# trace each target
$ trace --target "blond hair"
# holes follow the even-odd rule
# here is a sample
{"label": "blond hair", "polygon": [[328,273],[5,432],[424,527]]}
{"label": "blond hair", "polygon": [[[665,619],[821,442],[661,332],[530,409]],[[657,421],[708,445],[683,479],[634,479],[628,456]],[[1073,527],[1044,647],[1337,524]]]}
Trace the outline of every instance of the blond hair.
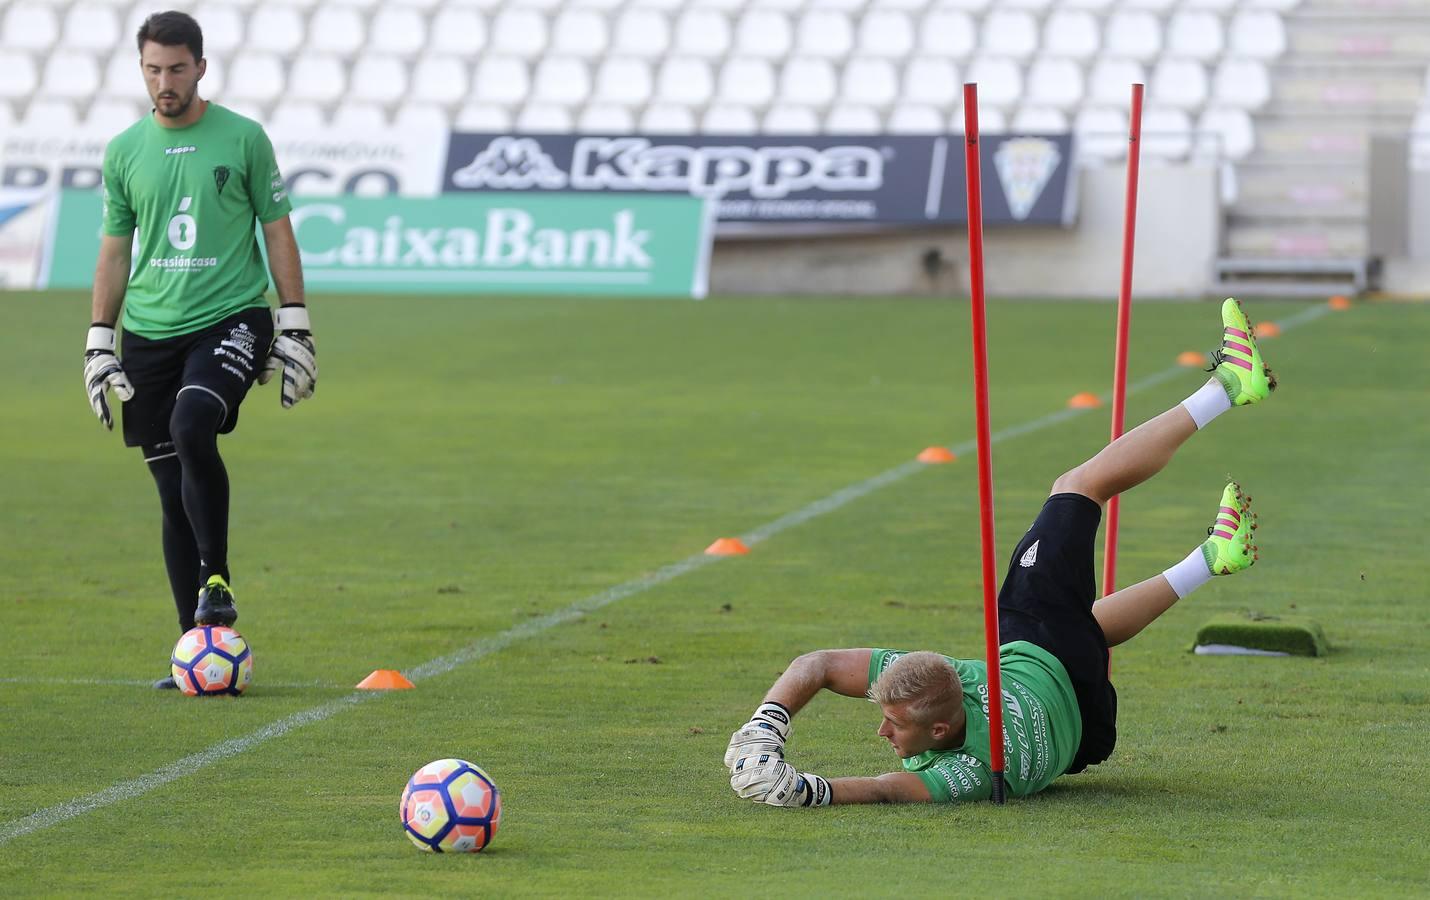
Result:
{"label": "blond hair", "polygon": [[944,656],[930,651],[920,651],[907,654],[897,659],[884,670],[868,691],[869,698],[882,706],[905,706],[918,724],[927,725],[937,721],[953,721],[962,705],[962,685],[957,672]]}

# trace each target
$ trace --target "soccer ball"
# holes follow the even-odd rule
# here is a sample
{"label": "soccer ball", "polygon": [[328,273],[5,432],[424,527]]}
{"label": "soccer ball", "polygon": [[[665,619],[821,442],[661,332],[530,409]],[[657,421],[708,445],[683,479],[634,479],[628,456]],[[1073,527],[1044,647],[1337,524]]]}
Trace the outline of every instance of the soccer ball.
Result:
{"label": "soccer ball", "polygon": [[494,836],[501,818],[502,804],[499,790],[491,779],[481,768],[465,760],[449,758],[431,762],[415,772],[403,792],[400,803],[400,816],[406,836],[421,850],[439,852],[476,852],[482,850]]}
{"label": "soccer ball", "polygon": [[233,629],[225,626],[198,626],[185,633],[176,644],[171,657],[171,672],[175,682],[187,696],[203,696],[223,694],[238,696],[248,688],[252,677],[253,656],[244,638]]}

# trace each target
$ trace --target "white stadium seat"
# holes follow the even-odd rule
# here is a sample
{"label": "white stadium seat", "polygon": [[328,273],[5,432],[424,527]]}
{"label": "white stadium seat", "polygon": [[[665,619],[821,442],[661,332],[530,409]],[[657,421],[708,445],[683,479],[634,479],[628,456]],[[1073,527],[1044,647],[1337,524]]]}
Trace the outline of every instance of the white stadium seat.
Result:
{"label": "white stadium seat", "polygon": [[[935,0],[870,0],[869,5],[870,9],[887,9],[915,13],[922,11],[937,1]],[[853,11],[857,10],[864,5],[865,0],[815,0],[815,5],[840,8]]]}
{"label": "white stadium seat", "polygon": [[1024,102],[1034,107],[1048,107],[1066,110],[1081,104],[1084,94],[1084,82],[1081,68],[1072,60],[1044,57],[1034,61],[1027,71]]}
{"label": "white stadium seat", "polygon": [[29,50],[46,50],[56,43],[59,37],[59,22],[55,10],[37,5],[10,5],[0,23],[0,45],[10,49]]}
{"label": "white stadium seat", "polygon": [[669,104],[653,104],[645,109],[639,120],[639,131],[648,134],[690,134],[696,131],[696,120],[691,108]]}
{"label": "white stadium seat", "polygon": [[1130,60],[1108,59],[1097,60],[1088,75],[1087,94],[1090,102],[1095,105],[1125,106],[1130,102],[1131,85],[1135,83],[1146,83],[1145,71],[1142,65]]}
{"label": "white stadium seat", "polygon": [[477,55],[487,46],[487,20],[477,11],[464,8],[442,8],[432,19],[428,51],[434,53],[470,57]]}
{"label": "white stadium seat", "polygon": [[381,134],[388,129],[387,118],[381,107],[375,104],[355,101],[342,103],[334,110],[330,124],[333,129]]}
{"label": "white stadium seat", "polygon": [[1114,5],[1114,0],[1063,0],[1062,7],[1068,9],[1083,10],[1092,12],[1101,13],[1108,11]]}
{"label": "white stadium seat", "polygon": [[586,65],[582,60],[572,57],[546,56],[537,63],[533,78],[532,99],[540,103],[557,105],[574,106],[585,101],[591,91],[590,75]]}
{"label": "white stadium seat", "polygon": [[1142,11],[1120,11],[1110,16],[1105,25],[1103,45],[1103,54],[1108,57],[1133,59],[1144,62],[1155,58],[1162,50],[1162,33],[1157,18],[1150,13]]}
{"label": "white stadium seat", "polygon": [[1100,47],[1101,40],[1097,19],[1090,13],[1084,10],[1060,9],[1051,13],[1044,23],[1042,34],[1042,46],[1044,55],[1086,60],[1096,55]]}
{"label": "white stadium seat", "polygon": [[[36,88],[40,86],[40,75],[29,53],[17,53],[12,50],[0,49],[0,72],[4,72],[4,77],[0,81],[0,96],[4,99],[30,99]],[[139,80],[139,64],[135,63],[131,76],[135,81]]]}
{"label": "white stadium seat", "polygon": [[792,30],[788,16],[772,10],[753,9],[743,14],[736,23],[735,36],[735,52],[742,56],[770,59],[780,59],[789,54],[793,44]]}
{"label": "white stadium seat", "polygon": [[1001,10],[991,13],[984,19],[979,46],[980,51],[989,55],[1007,57],[1023,60],[1029,58],[1036,52],[1038,43],[1038,30],[1036,20],[1030,13],[1016,10]]}
{"label": "white stadium seat", "polygon": [[670,29],[666,15],[656,10],[635,7],[626,10],[616,19],[610,52],[617,55],[641,58],[660,57],[670,45]]}
{"label": "white stadium seat", "polygon": [[399,58],[387,56],[363,55],[356,60],[350,73],[349,95],[353,100],[384,104],[393,103],[405,95],[408,88],[408,66]]}
{"label": "white stadium seat", "polygon": [[1191,110],[1199,109],[1205,104],[1209,93],[1209,85],[1206,70],[1200,63],[1193,60],[1162,57],[1152,70],[1148,92],[1150,101],[1164,107]]}
{"label": "white stadium seat", "polygon": [[263,124],[267,127],[289,129],[295,131],[324,127],[327,123],[327,118],[319,104],[297,100],[286,100],[278,104],[268,115]]}
{"label": "white stadium seat", "polygon": [[1236,14],[1229,23],[1229,55],[1266,60],[1278,58],[1286,50],[1286,35],[1281,17],[1272,11],[1249,11]]}
{"label": "white stadium seat", "polygon": [[758,131],[758,122],[753,110],[746,106],[719,104],[708,108],[701,118],[701,132],[707,134],[749,134]]}
{"label": "white stadium seat", "polygon": [[[994,107],[984,107],[980,106],[978,113],[980,134],[1001,134],[1007,132],[1007,118],[1004,110]],[[963,134],[965,130],[965,111],[961,108],[954,111],[949,118],[949,132],[956,134]]]}
{"label": "white stadium seat", "polygon": [[838,99],[841,103],[882,107],[890,106],[898,99],[899,87],[897,72],[892,62],[886,59],[856,58],[845,65]]}
{"label": "white stadium seat", "polygon": [[672,57],[662,62],[656,78],[655,97],[660,102],[691,106],[702,106],[708,103],[714,95],[714,77],[709,63],[703,59]]}
{"label": "white stadium seat", "polygon": [[1143,156],[1154,159],[1184,159],[1192,148],[1192,131],[1191,120],[1185,111],[1149,107],[1144,112],[1140,145]]}
{"label": "white stadium seat", "polygon": [[1165,15],[1177,4],[1178,0],[1123,0],[1122,8],[1150,12]]}
{"label": "white stadium seat", "polygon": [[1189,10],[1204,10],[1222,13],[1231,12],[1238,4],[1240,0],[1183,0],[1182,8]]}
{"label": "white stadium seat", "polygon": [[878,113],[870,107],[850,104],[840,104],[831,108],[825,118],[824,129],[827,134],[876,134],[882,130],[882,124]]}
{"label": "white stadium seat", "polygon": [[1218,109],[1209,109],[1202,114],[1197,123],[1197,131],[1204,142],[1208,134],[1215,139],[1215,147],[1202,144],[1198,148],[1209,154],[1212,149],[1220,149],[1220,156],[1233,160],[1244,159],[1256,147],[1252,121],[1246,110],[1231,108]]}
{"label": "white stadium seat", "polygon": [[469,87],[468,65],[463,58],[456,56],[427,56],[418,60],[412,71],[412,94],[423,102],[449,104],[461,102],[467,95]]}
{"label": "white stadium seat", "polygon": [[392,128],[400,132],[437,135],[449,128],[449,117],[443,108],[434,104],[417,102],[418,103],[404,103],[397,108],[392,121]]}
{"label": "white stadium seat", "polygon": [[[70,9],[65,17],[59,44],[60,48],[75,50],[108,51],[121,41],[119,16],[112,7],[88,3],[80,3]],[[125,35],[125,42],[132,40],[132,36]]]}
{"label": "white stadium seat", "polygon": [[[447,7],[489,12],[494,11],[502,5],[503,0],[449,0]],[[584,0],[584,2],[577,2],[572,5],[590,6],[599,0]],[[603,0],[609,5],[614,5],[611,0]],[[363,2],[377,2],[377,0],[363,0]]]}
{"label": "white stadium seat", "polygon": [[471,98],[476,103],[480,103],[513,106],[523,101],[529,92],[529,74],[525,62],[519,58],[494,56],[482,56],[478,62],[472,79]]}
{"label": "white stadium seat", "polygon": [[[137,49],[132,44],[120,48],[111,56],[105,66],[101,92],[102,96],[142,100],[147,98]],[[218,94],[218,90],[212,87],[209,80],[214,69],[214,59],[208,59],[208,71],[201,83],[200,93],[206,97]],[[12,69],[0,58],[0,71],[5,71],[8,79]],[[0,78],[0,85],[5,84],[5,80]]]}
{"label": "white stadium seat", "polygon": [[564,133],[572,131],[574,123],[570,112],[563,107],[543,104],[529,104],[518,113],[515,122],[515,129],[522,132],[547,133]]}
{"label": "white stadium seat", "polygon": [[67,100],[56,99],[52,100],[38,99],[30,103],[20,121],[20,127],[48,131],[72,129],[78,125],[79,117],[75,105]]}
{"label": "white stadium seat", "polygon": [[517,8],[503,8],[492,21],[490,44],[492,52],[529,59],[536,57],[545,49],[547,42],[546,20],[539,11]]}
{"label": "white stadium seat", "polygon": [[228,3],[220,4],[214,3],[200,6],[192,13],[203,29],[205,56],[217,53],[230,54],[242,47],[245,34],[245,16],[238,6]]}
{"label": "white stadium seat", "polygon": [[262,123],[266,118],[266,106],[255,102],[236,100],[224,99],[221,104],[237,115]]}
{"label": "white stadium seat", "polygon": [[967,59],[974,51],[977,41],[977,32],[972,18],[962,10],[940,9],[931,10],[924,18],[920,30],[920,52],[926,55],[947,57],[956,60]]}
{"label": "white stadium seat", "polygon": [[1232,107],[1250,110],[1259,109],[1269,101],[1271,94],[1269,76],[1265,64],[1253,59],[1224,59],[1218,66],[1213,76],[1211,96],[1218,107]]}
{"label": "white stadium seat", "polygon": [[1023,84],[1021,72],[1017,64],[1010,59],[985,57],[975,60],[967,72],[966,81],[978,83],[980,105],[1008,108],[1014,105],[1023,94]]}
{"label": "white stadium seat", "polygon": [[462,106],[453,118],[453,127],[462,130],[481,132],[500,132],[509,130],[511,126],[511,115],[504,107],[485,103],[475,103]]}
{"label": "white stadium seat", "polygon": [[1063,111],[1047,107],[1026,106],[1019,109],[1009,124],[1009,130],[1014,133],[1048,134],[1065,133],[1069,127],[1067,115]]}
{"label": "white stadium seat", "polygon": [[1222,53],[1224,40],[1220,19],[1212,13],[1200,11],[1179,11],[1168,21],[1166,37],[1166,52],[1173,56],[1204,61],[1214,59]]}
{"label": "white stadium seat", "polygon": [[814,56],[843,59],[853,51],[854,31],[848,16],[840,11],[816,8],[807,12],[799,19],[796,31],[795,49],[801,56]]}
{"label": "white stadium seat", "polygon": [[767,111],[760,123],[760,132],[766,134],[782,134],[801,135],[816,134],[819,130],[819,119],[814,109],[803,106],[775,105]]}
{"label": "white stadium seat", "polygon": [[903,87],[900,100],[916,106],[932,105],[945,111],[960,102],[960,82],[955,64],[946,58],[926,57],[915,57],[908,62],[903,72]]}
{"label": "white stadium seat", "polygon": [[823,107],[834,101],[838,93],[838,85],[833,65],[828,60],[822,59],[797,57],[787,62],[782,69],[779,80],[779,96],[781,101],[790,104]]}
{"label": "white stadium seat", "polygon": [[857,47],[859,54],[865,56],[903,59],[911,53],[915,45],[915,36],[910,18],[900,11],[876,11],[866,14],[860,22]]}
{"label": "white stadium seat", "polygon": [[584,107],[577,118],[576,129],[581,133],[629,134],[635,131],[635,118],[630,107],[608,104],[593,104]]}
{"label": "white stadium seat", "polygon": [[426,20],[422,13],[409,7],[383,7],[378,10],[370,22],[368,50],[379,53],[404,57],[415,56],[427,46]]}
{"label": "white stadium seat", "polygon": [[90,129],[103,132],[116,133],[125,129],[132,125],[146,114],[148,108],[126,101],[114,99],[100,99],[91,104],[84,117],[84,125]]}
{"label": "white stadium seat", "polygon": [[1079,154],[1090,161],[1119,159],[1125,156],[1129,146],[1128,118],[1123,109],[1110,107],[1085,107],[1076,115],[1072,129],[1078,140],[1077,149]]}
{"label": "white stadium seat", "polygon": [[993,4],[993,0],[943,0],[941,5],[962,11],[975,12],[981,12],[990,8]]}
{"label": "white stadium seat", "polygon": [[[216,98],[221,96],[227,85],[227,65],[224,58],[209,54],[205,49],[205,73],[200,83],[200,94],[206,98]],[[135,57],[130,56],[128,63],[133,67],[125,81],[129,83],[127,90],[110,96],[143,98],[147,109],[149,102],[147,91],[142,82],[135,83],[133,72],[138,69]],[[102,92],[109,96],[107,83]]]}
{"label": "white stadium seat", "polygon": [[57,97],[77,100],[88,99],[97,93],[101,83],[101,72],[93,57],[86,53],[70,51],[56,50],[49,58],[43,70],[40,93],[46,97]]}
{"label": "white stadium seat", "polygon": [[715,59],[723,57],[730,49],[732,41],[732,31],[729,19],[722,13],[709,9],[695,8],[684,11],[676,21],[674,32],[674,51],[680,54]]}
{"label": "white stadium seat", "polygon": [[773,71],[769,63],[761,59],[735,58],[728,61],[721,67],[717,83],[717,97],[722,103],[749,106],[765,106],[773,99],[775,83]]}
{"label": "white stadium seat", "polygon": [[939,134],[945,132],[946,116],[935,107],[917,104],[901,104],[894,107],[890,112],[886,123],[888,131],[895,134]]}
{"label": "white stadium seat", "polygon": [[282,63],[276,54],[249,52],[236,56],[228,72],[228,84],[222,96],[238,101],[245,101],[251,104],[263,104],[273,100],[284,92],[286,82]]}
{"label": "white stadium seat", "polygon": [[343,96],[347,88],[347,79],[342,61],[334,56],[311,54],[302,54],[295,59],[289,71],[289,88],[283,98],[285,102],[290,98],[297,101],[309,101],[320,104],[335,102]]}
{"label": "white stadium seat", "polygon": [[[291,55],[300,49],[324,52],[347,52],[329,43],[329,39],[337,39],[341,35],[329,33],[327,21],[319,21],[322,11],[314,16],[314,25],[319,31],[314,42],[308,41],[302,16],[299,10],[292,6],[272,6],[261,3],[253,12],[249,20],[247,46],[250,51]],[[361,44],[361,36],[352,50]],[[359,17],[356,25],[361,28],[361,22]]]}
{"label": "white stadium seat", "polygon": [[609,42],[609,31],[606,17],[590,9],[567,9],[558,14],[552,24],[550,38],[550,52],[592,60],[598,59],[607,49]]}
{"label": "white stadium seat", "polygon": [[632,58],[608,57],[601,62],[596,74],[593,100],[633,106],[637,106],[647,102],[653,91],[653,81],[649,63],[645,60]]}
{"label": "white stadium seat", "polygon": [[[539,10],[549,13],[554,11],[562,5],[562,0],[507,0],[507,5],[515,7],[525,7]],[[418,2],[418,0],[396,0],[396,2],[405,3]],[[439,3],[443,0],[420,0],[423,2]]]}

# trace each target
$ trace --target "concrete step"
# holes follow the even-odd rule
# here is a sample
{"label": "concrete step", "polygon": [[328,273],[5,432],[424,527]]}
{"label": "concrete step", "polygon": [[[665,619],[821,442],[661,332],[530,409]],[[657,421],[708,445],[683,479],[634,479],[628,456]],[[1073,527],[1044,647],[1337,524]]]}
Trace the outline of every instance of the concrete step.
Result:
{"label": "concrete step", "polygon": [[1290,160],[1316,160],[1341,164],[1364,164],[1369,150],[1369,139],[1367,133],[1345,128],[1333,120],[1325,120],[1319,123],[1308,119],[1276,117],[1256,123],[1257,148],[1249,162],[1268,162]]}
{"label": "concrete step", "polygon": [[1327,296],[1337,294],[1357,294],[1368,288],[1374,273],[1369,261],[1362,257],[1330,258],[1316,260],[1270,257],[1223,256],[1215,265],[1212,292],[1242,297],[1255,296]]}
{"label": "concrete step", "polygon": [[1322,64],[1348,63],[1374,65],[1384,62],[1393,63],[1418,64],[1423,72],[1425,61],[1430,55],[1430,17],[1417,19],[1376,18],[1368,20],[1358,16],[1344,19],[1321,17],[1288,22],[1287,33],[1288,57],[1314,58]]}
{"label": "concrete step", "polygon": [[1379,112],[1401,109],[1410,114],[1417,107],[1423,93],[1424,75],[1414,77],[1400,71],[1369,74],[1321,74],[1299,67],[1280,69],[1272,77],[1272,102],[1301,106],[1311,110],[1319,108],[1323,113],[1330,110],[1359,110]]}
{"label": "concrete step", "polygon": [[1310,18],[1325,17],[1354,17],[1358,19],[1393,18],[1407,18],[1422,19],[1426,16],[1425,0],[1302,0],[1295,8],[1283,14],[1293,21],[1302,21]]}
{"label": "concrete step", "polygon": [[1268,258],[1324,259],[1364,257],[1366,253],[1367,239],[1365,224],[1327,224],[1307,223],[1291,219],[1281,223],[1256,223],[1242,222],[1232,219],[1227,226],[1226,247],[1229,256]]}

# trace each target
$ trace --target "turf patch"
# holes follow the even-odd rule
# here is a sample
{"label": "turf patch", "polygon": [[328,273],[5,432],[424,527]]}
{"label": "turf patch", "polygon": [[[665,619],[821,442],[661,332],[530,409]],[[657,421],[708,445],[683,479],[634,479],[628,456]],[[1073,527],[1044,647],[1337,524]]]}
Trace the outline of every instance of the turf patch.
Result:
{"label": "turf patch", "polygon": [[1239,651],[1253,651],[1244,655],[1283,654],[1301,656],[1324,656],[1330,651],[1320,624],[1306,618],[1290,616],[1272,616],[1252,611],[1215,616],[1199,628],[1192,650],[1202,654],[1233,653]]}

